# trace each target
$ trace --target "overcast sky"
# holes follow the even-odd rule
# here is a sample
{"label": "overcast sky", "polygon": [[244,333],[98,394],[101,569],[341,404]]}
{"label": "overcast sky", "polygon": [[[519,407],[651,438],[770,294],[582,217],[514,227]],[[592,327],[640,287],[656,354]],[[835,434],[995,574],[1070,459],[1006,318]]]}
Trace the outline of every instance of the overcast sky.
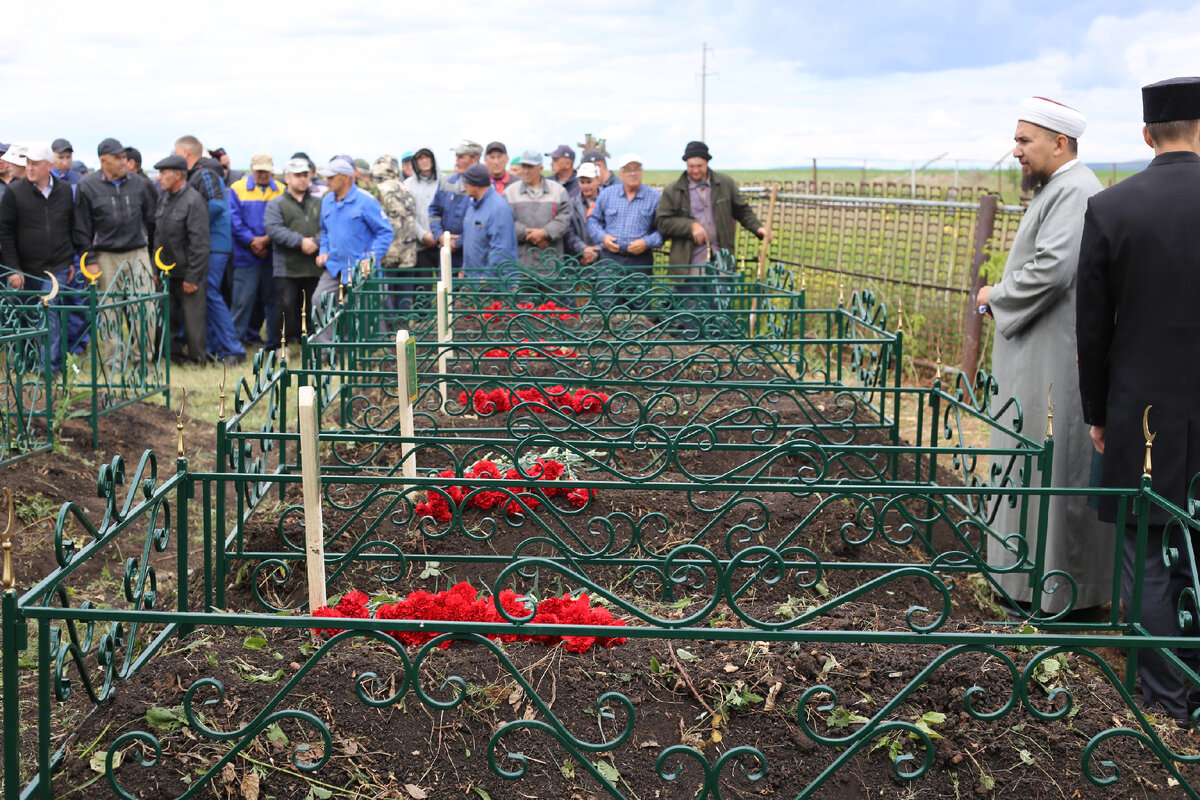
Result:
{"label": "overcast sky", "polygon": [[0,83],[6,87],[0,141],[71,139],[77,156],[95,167],[95,146],[105,135],[142,148],[148,164],[167,153],[178,135],[195,134],[209,147],[224,146],[243,168],[254,151],[271,152],[278,168],[293,151],[304,149],[320,164],[339,151],[367,158],[430,145],[444,168],[453,162],[449,147],[459,138],[505,141],[511,153],[580,142],[586,132],[607,139],[610,153],[639,152],[649,168],[675,168],[687,140],[700,137],[701,43],[709,44],[706,137],[718,168],[758,168],[838,161],[900,167],[938,157],[991,164],[1009,150],[1017,105],[1028,94],[1044,95],[1079,108],[1090,121],[1080,151],[1086,160],[1119,161],[1149,157],[1140,135],[1140,85],[1168,77],[1200,73],[1200,3],[1132,3],[1113,0],[913,2],[902,0],[668,2],[609,0],[605,3],[491,2],[281,2],[101,3],[67,0],[46,8],[42,36],[26,14],[0,50]]}

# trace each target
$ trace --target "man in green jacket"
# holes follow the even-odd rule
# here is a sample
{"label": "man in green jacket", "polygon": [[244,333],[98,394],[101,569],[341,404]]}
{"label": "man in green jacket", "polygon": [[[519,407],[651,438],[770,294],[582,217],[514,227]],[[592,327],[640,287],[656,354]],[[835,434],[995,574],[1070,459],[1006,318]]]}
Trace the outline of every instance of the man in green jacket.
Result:
{"label": "man in green jacket", "polygon": [[705,142],[693,141],[687,144],[683,157],[687,170],[674,182],[664,189],[655,217],[655,226],[670,243],[669,264],[673,267],[694,267],[688,270],[671,270],[677,274],[698,275],[700,266],[705,265],[720,248],[733,252],[735,239],[735,220],[761,239],[770,235],[740,193],[737,184],[730,176],[709,169],[711,156]]}
{"label": "man in green jacket", "polygon": [[[315,264],[320,242],[320,200],[311,194],[311,165],[306,158],[293,158],[287,162],[284,177],[287,191],[267,204],[264,217],[264,226],[273,246],[273,277],[278,301],[278,312],[282,317],[282,331],[288,342],[298,342],[305,328],[301,313],[311,313],[315,288],[323,269]],[[267,348],[278,347],[278,342],[267,342]]]}

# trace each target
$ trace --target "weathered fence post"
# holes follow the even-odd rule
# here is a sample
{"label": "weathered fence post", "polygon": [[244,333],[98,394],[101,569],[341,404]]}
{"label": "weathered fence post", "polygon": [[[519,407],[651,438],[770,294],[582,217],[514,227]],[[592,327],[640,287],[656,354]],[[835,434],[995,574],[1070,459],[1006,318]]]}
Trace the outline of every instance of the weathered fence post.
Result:
{"label": "weathered fence post", "polygon": [[[410,337],[407,330],[399,330],[396,335],[397,391],[400,404],[400,427],[402,437],[410,439],[414,436],[413,406],[417,399],[418,389],[415,339]],[[417,473],[415,459],[412,453],[414,445],[411,441],[406,441],[401,444],[402,461],[402,474],[406,477],[415,477]]]}
{"label": "weathered fence post", "polygon": [[447,230],[443,235],[443,239],[440,254],[440,278],[447,288],[447,291],[452,291],[452,263],[451,240],[451,233]]}
{"label": "weathered fence post", "polygon": [[[765,278],[765,271],[768,258],[771,233],[773,229],[774,215],[778,189],[778,184],[772,183],[770,191],[766,226],[767,234],[762,241],[757,272],[757,282],[760,286]],[[752,337],[756,335],[757,326],[758,290],[756,286],[749,322],[749,335]]]}
{"label": "weathered fence post", "polygon": [[982,335],[982,317],[978,312],[975,302],[975,296],[984,283],[985,278],[980,275],[980,269],[986,260],[985,253],[987,244],[993,233],[998,202],[996,195],[986,194],[980,198],[974,241],[974,248],[968,276],[966,306],[963,334],[963,347],[960,362],[962,372],[973,379],[979,364]]}
{"label": "weathered fence post", "polygon": [[[449,299],[447,286],[444,282],[439,280],[436,286],[438,354],[437,365],[439,374],[445,376],[447,368],[447,350],[445,345],[451,341],[452,334],[449,329],[448,310]],[[444,378],[438,382],[438,389],[443,409],[446,402],[447,385]]]}
{"label": "weathered fence post", "polygon": [[305,518],[306,557],[309,612],[326,605],[326,585],[323,541],[324,534],[320,490],[320,478],[318,454],[319,430],[315,410],[315,388],[308,386],[298,388],[303,501]]}

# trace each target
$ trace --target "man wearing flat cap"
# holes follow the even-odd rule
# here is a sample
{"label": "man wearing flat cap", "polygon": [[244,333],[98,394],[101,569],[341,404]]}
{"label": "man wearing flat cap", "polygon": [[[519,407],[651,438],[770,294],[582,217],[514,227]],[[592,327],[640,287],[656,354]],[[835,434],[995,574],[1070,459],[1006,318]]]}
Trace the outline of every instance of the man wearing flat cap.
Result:
{"label": "man wearing flat cap", "polygon": [[492,190],[493,181],[488,169],[481,164],[474,164],[463,171],[463,180],[466,194],[472,199],[464,219],[462,277],[468,280],[495,280],[503,274],[506,262],[517,258],[517,243],[512,212],[507,202]]}
{"label": "man wearing flat cap", "polygon": [[[1200,314],[1200,227],[1195,222],[1200,203],[1200,77],[1170,79],[1142,87],[1144,138],[1156,155],[1147,168],[1093,197],[1087,207],[1079,261],[1077,311],[1079,385],[1085,422],[1090,425],[1095,448],[1103,454],[1102,486],[1134,488],[1149,471],[1154,492],[1187,510],[1191,478],[1200,470]],[[1125,528],[1121,599],[1130,613],[1133,577],[1140,571],[1143,585],[1140,623],[1151,636],[1195,635],[1194,629],[1180,632],[1179,611],[1197,618],[1194,596],[1177,607],[1183,587],[1194,587],[1184,533],[1176,523],[1166,533],[1167,514],[1151,505],[1144,563],[1137,561],[1137,520],[1131,515],[1118,520],[1115,499],[1101,497],[1100,516]],[[1156,651],[1139,650],[1137,669],[1145,704],[1180,720],[1187,718],[1189,689],[1197,688]],[[1156,436],[1151,465],[1146,467],[1143,417],[1149,405],[1147,428]],[[1163,565],[1163,547],[1176,547],[1181,557],[1172,569]],[[1195,671],[1197,653],[1181,650],[1178,655]]]}
{"label": "man wearing flat cap", "polygon": [[[1086,428],[1073,402],[1078,386],[1074,324],[1075,278],[1086,200],[1102,188],[1093,173],[1077,158],[1078,140],[1087,125],[1084,116],[1074,108],[1040,97],[1029,97],[1020,104],[1013,153],[1023,168],[1023,188],[1035,194],[1021,221],[1000,281],[980,289],[972,313],[986,313],[995,319],[992,371],[998,383],[1000,403],[1011,396],[1018,400],[1023,418],[1022,431],[1036,439],[1045,429],[1048,393],[1055,406],[1052,476],[1054,486],[1085,487],[1090,483],[1093,455]],[[1038,503],[1000,504],[986,552],[992,567],[1011,568],[1019,562],[1027,567],[995,577],[1005,603],[1022,618],[1038,610],[1030,607],[1036,585],[1041,609],[1051,613],[1094,606],[1110,600],[1113,569],[1113,534],[1081,496],[1057,496],[1049,499],[1045,551],[1045,571],[1060,570],[1071,578],[1053,577],[1042,581],[1027,568],[1038,552]],[[1003,449],[1017,445],[1009,436],[993,431],[990,446]],[[1027,548],[1020,554],[1012,543],[1022,531]],[[1041,486],[1041,473],[1037,469],[1027,478],[1030,486]],[[998,456],[996,465],[1006,470],[1009,460]],[[1016,410],[1000,421],[1008,423]]]}
{"label": "man wearing flat cap", "polygon": [[[168,285],[171,307],[172,334],[170,343],[172,360],[200,364],[207,363],[206,307],[205,290],[209,265],[210,234],[207,203],[197,190],[188,184],[186,158],[172,154],[154,164],[162,191],[156,208],[155,249],[162,248],[161,261],[170,267],[165,281]],[[181,325],[184,336],[182,340],[173,334]]]}
{"label": "man wearing flat cap", "polygon": [[736,181],[730,176],[710,169],[711,154],[706,144],[699,141],[688,142],[683,155],[686,170],[677,180],[665,188],[656,213],[655,226],[670,241],[669,264],[676,268],[691,268],[686,274],[697,275],[700,267],[722,248],[734,252],[735,221],[762,239],[769,234],[739,190]]}

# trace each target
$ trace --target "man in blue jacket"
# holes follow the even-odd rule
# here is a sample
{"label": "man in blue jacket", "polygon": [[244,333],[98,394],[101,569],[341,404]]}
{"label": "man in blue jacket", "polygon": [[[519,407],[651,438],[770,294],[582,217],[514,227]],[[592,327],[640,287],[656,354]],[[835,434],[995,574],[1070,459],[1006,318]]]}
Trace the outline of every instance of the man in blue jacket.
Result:
{"label": "man in blue jacket", "polygon": [[231,184],[227,193],[233,239],[233,283],[231,316],[235,330],[245,344],[258,341],[262,317],[266,319],[266,348],[278,348],[280,334],[273,280],[273,265],[270,240],[265,231],[264,218],[267,203],[283,194],[285,188],[273,178],[273,160],[269,154],[259,153],[251,157],[251,173]]}
{"label": "man in blue jacket", "polygon": [[[394,237],[394,231],[379,202],[373,196],[355,187],[355,166],[348,158],[338,156],[317,173],[326,179],[330,191],[322,197],[320,221],[320,247],[316,262],[323,270],[315,292],[317,308],[324,308],[323,296],[337,290],[338,284],[350,282],[350,271],[372,261],[378,265],[388,250]],[[327,343],[332,338],[332,328],[326,327],[314,340]]]}
{"label": "man in blue jacket", "polygon": [[474,164],[461,173],[466,194],[472,199],[464,220],[462,277],[471,280],[494,280],[500,277],[507,261],[517,260],[517,244],[513,215],[507,200],[490,190],[492,183],[491,176],[482,164]]}
{"label": "man in blue jacket", "polygon": [[245,360],[245,350],[240,337],[235,330],[221,287],[232,250],[232,230],[224,183],[220,173],[221,164],[213,160],[202,158],[203,146],[197,138],[191,135],[182,137],[175,142],[174,154],[184,157],[188,165],[187,184],[198,191],[206,202],[209,214],[210,243],[209,266],[206,282],[206,335],[208,352],[229,365],[234,365]]}

